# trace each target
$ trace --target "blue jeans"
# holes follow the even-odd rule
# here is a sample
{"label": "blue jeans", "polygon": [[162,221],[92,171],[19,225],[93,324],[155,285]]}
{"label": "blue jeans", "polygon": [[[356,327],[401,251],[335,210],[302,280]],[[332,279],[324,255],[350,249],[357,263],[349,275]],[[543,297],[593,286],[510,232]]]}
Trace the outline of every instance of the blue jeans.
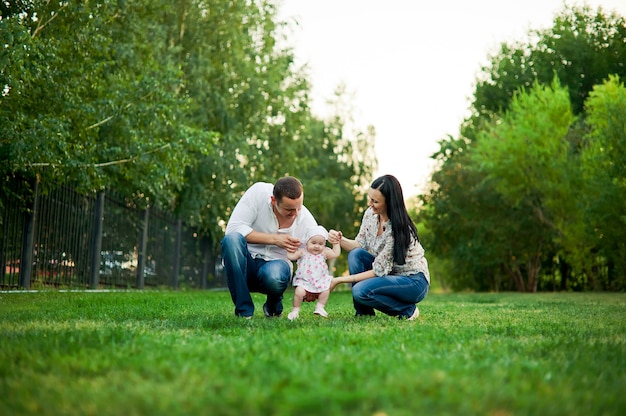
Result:
{"label": "blue jeans", "polygon": [[[416,308],[416,304],[425,298],[429,289],[429,284],[422,272],[413,275],[405,276],[390,275],[382,277],[376,277],[354,283],[352,289],[353,301],[357,316],[364,315],[375,315],[375,309],[391,316],[396,316],[401,319],[412,316]],[[355,274],[370,270],[373,266],[374,256],[362,248],[357,248],[349,252],[348,263],[350,274]]]}
{"label": "blue jeans", "polygon": [[223,263],[231,298],[235,306],[235,315],[245,317],[254,315],[254,305],[250,292],[257,292],[267,294],[266,304],[268,312],[272,315],[280,315],[283,309],[282,300],[291,278],[291,269],[288,261],[279,259],[267,261],[259,258],[254,258],[250,255],[245,237],[238,233],[232,233],[225,236],[221,242]]}

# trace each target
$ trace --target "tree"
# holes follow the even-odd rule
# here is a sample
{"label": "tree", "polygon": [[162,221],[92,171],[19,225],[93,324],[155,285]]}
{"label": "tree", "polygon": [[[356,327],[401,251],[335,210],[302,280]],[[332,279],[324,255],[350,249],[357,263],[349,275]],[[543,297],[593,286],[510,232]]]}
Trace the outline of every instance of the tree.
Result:
{"label": "tree", "polygon": [[185,100],[178,95],[176,89],[181,80],[176,65],[163,65],[163,31],[157,19],[163,4],[149,1],[121,2],[48,2],[36,1],[27,3],[21,12],[8,16],[0,21],[0,38],[5,45],[0,73],[3,95],[0,104],[0,154],[5,177],[17,174],[41,177],[44,187],[50,187],[69,178],[79,187],[89,191],[113,186],[129,195],[137,191],[164,201],[170,198],[172,186],[181,176],[190,148],[202,149],[180,134],[184,130],[177,121],[180,109],[185,107]]}
{"label": "tree", "polygon": [[[616,290],[626,287],[626,245],[623,231],[626,227],[626,121],[623,116],[626,112],[626,89],[617,77],[610,77],[609,81],[595,87],[586,103],[587,113],[586,121],[592,131],[586,137],[582,160],[586,185],[585,189],[587,205],[586,219],[588,235],[588,243],[598,255],[599,263],[593,257],[587,271],[594,281],[596,287]],[[608,269],[604,283],[599,281],[603,276],[596,271],[603,267]]]}
{"label": "tree", "polygon": [[477,116],[484,117],[494,113],[501,113],[507,110],[516,91],[522,88],[530,89],[535,82],[545,85],[550,85],[555,75],[560,79],[562,84],[568,89],[574,114],[582,113],[585,100],[594,85],[599,84],[610,74],[616,74],[622,77],[626,76],[626,68],[623,64],[623,58],[626,54],[626,45],[623,41],[626,37],[626,22],[623,17],[613,13],[607,14],[600,8],[594,13],[590,7],[565,7],[556,17],[552,27],[548,29],[538,29],[530,31],[527,42],[503,43],[499,51],[490,57],[490,63],[483,67],[475,89],[473,107]]}
{"label": "tree", "polygon": [[369,181],[376,162],[369,151],[375,132],[348,131],[346,113],[338,113],[327,121],[314,117],[309,107],[310,87],[304,69],[295,67],[292,50],[283,46],[289,27],[277,19],[273,0],[218,0],[207,2],[196,0],[115,0],[50,2],[41,1],[2,3],[0,65],[0,174],[5,182],[24,177],[51,188],[67,180],[85,192],[113,189],[126,197],[128,205],[156,206],[171,212],[208,239],[214,254],[231,211],[244,190],[254,181],[274,181],[288,173],[301,178],[307,187],[307,204],[329,227],[353,217],[363,207],[358,187]]}
{"label": "tree", "polygon": [[[580,226],[582,217],[576,207],[574,190],[571,186],[575,168],[571,168],[573,159],[569,150],[569,143],[566,139],[568,131],[574,120],[567,91],[555,80],[550,88],[537,84],[528,92],[522,91],[514,97],[509,110],[499,122],[482,131],[472,150],[471,157],[484,175],[484,180],[493,184],[493,190],[499,194],[509,206],[527,208],[536,221],[534,227],[551,231],[535,240],[527,240],[523,251],[511,254],[515,261],[502,263],[519,279],[521,275],[518,264],[521,258],[526,267],[526,284],[519,287],[536,292],[542,257],[545,253],[546,238],[552,234],[560,237],[560,245],[567,247],[566,229],[571,223]],[[515,235],[509,233],[509,238],[514,239]]]}
{"label": "tree", "polygon": [[276,18],[274,6],[268,2],[224,2],[213,2],[208,8],[204,3],[186,2],[184,7],[172,10],[171,20],[179,23],[172,31],[169,43],[179,48],[184,76],[180,93],[190,98],[189,124],[195,131],[210,131],[215,133],[206,144],[210,150],[196,158],[196,163],[187,166],[184,182],[180,185],[175,206],[180,216],[209,235],[215,248],[221,237],[225,223],[241,194],[255,181],[273,182],[287,173],[299,177],[305,185],[307,206],[327,228],[355,211],[361,200],[355,203],[355,189],[353,184],[371,176],[372,159],[351,158],[360,142],[374,140],[369,136],[360,132],[345,134],[344,127],[349,116],[344,108],[337,107],[337,116],[329,121],[319,120],[312,115],[308,98],[310,87],[303,71],[295,66],[292,50],[278,48],[285,27]]}
{"label": "tree", "polygon": [[451,264],[445,269],[449,274],[444,279],[452,289],[493,290],[510,290],[527,291],[527,283],[524,277],[528,264],[533,265],[536,258],[531,255],[528,242],[547,245],[544,231],[528,213],[528,207],[521,204],[516,206],[508,201],[496,190],[494,181],[487,179],[479,164],[472,156],[468,140],[450,138],[441,142],[441,151],[435,155],[442,167],[432,175],[433,187],[429,194],[421,196],[424,206],[419,214],[429,232],[428,244],[429,252],[439,260],[443,259]]}
{"label": "tree", "polygon": [[[561,288],[624,288],[623,283],[616,278],[620,246],[616,235],[606,239],[599,226],[604,230],[610,222],[601,220],[620,213],[622,189],[600,185],[604,183],[619,183],[622,172],[613,170],[596,176],[596,172],[606,168],[607,158],[598,150],[624,139],[620,123],[612,123],[609,129],[598,128],[599,121],[619,112],[621,107],[615,104],[609,113],[603,100],[588,101],[587,107],[603,108],[595,126],[586,118],[584,101],[594,86],[614,73],[622,75],[625,69],[620,57],[624,55],[626,25],[623,18],[614,14],[607,16],[600,9],[594,14],[585,7],[566,9],[557,16],[552,29],[530,31],[531,42],[504,44],[478,78],[470,117],[462,124],[460,138],[451,137],[440,142],[441,150],[433,156],[441,165],[433,177],[432,191],[423,197],[426,225],[436,240],[431,248],[451,262],[457,287],[488,288],[506,287],[506,281],[499,278],[502,273],[508,274],[519,290],[534,290],[548,279],[561,282]],[[613,199],[615,208],[609,206],[610,195]],[[602,244],[597,244],[599,235],[603,235]],[[608,97],[607,89],[601,95]]]}

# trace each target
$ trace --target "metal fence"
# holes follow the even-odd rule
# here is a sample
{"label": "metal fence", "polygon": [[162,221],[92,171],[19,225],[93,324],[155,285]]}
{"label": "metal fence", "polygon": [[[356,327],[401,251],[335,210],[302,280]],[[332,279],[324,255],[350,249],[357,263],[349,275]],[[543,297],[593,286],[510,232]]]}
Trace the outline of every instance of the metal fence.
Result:
{"label": "metal fence", "polygon": [[1,193],[0,266],[0,289],[77,288],[127,288],[162,287],[207,289],[227,287],[220,266],[221,262],[213,252],[211,241],[172,216],[152,208],[139,209],[111,191],[88,195],[77,192],[70,186],[63,186],[40,196],[37,184],[29,187],[24,181],[17,180]]}

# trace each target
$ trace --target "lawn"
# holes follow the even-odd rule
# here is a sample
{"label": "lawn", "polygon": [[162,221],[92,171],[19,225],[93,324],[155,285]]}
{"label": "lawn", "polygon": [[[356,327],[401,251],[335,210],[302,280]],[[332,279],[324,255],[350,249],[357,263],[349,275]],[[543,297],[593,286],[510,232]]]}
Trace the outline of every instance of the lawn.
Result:
{"label": "lawn", "polygon": [[[266,319],[260,310],[264,298],[255,294],[257,312],[252,320],[236,319],[228,292],[194,291],[52,292],[0,294],[0,415],[377,415],[626,415],[626,295],[600,293],[492,294],[430,294],[420,305],[421,316],[416,322],[402,321],[382,315],[371,318],[354,318],[349,291],[334,292],[327,307],[329,319],[313,316],[313,304],[305,304],[299,320],[292,322],[284,318]],[[293,292],[286,293],[285,312],[289,311]]]}

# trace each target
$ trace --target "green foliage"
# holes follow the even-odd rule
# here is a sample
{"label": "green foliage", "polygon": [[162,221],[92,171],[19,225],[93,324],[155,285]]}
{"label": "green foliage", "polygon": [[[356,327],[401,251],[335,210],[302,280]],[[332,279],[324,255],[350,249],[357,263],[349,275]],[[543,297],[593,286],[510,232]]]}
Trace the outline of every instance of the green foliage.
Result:
{"label": "green foliage", "polygon": [[[520,280],[519,262],[526,265],[527,282],[517,287],[535,291],[538,283],[537,277],[547,241],[563,234],[565,225],[572,222],[571,217],[581,218],[575,208],[576,195],[570,185],[571,160],[567,132],[574,119],[571,111],[567,91],[555,80],[551,88],[543,87],[537,84],[527,93],[523,91],[515,96],[508,112],[495,124],[481,131],[471,153],[472,163],[502,198],[505,205],[516,211],[521,207],[530,212],[530,228],[536,230],[534,238],[525,240],[522,250],[513,252],[503,264]],[[501,227],[499,233],[508,235],[508,239],[519,238],[519,229]],[[576,220],[576,226],[582,225]]]}
{"label": "green foliage", "polygon": [[432,250],[450,265],[449,285],[456,289],[533,291],[544,288],[568,290],[624,290],[626,270],[620,233],[623,225],[624,197],[623,180],[624,107],[621,87],[613,76],[610,86],[599,86],[603,80],[625,71],[619,57],[624,54],[625,21],[622,17],[591,11],[587,7],[564,9],[550,30],[531,32],[532,44],[504,44],[477,82],[472,117],[465,121],[460,139],[448,138],[440,142],[441,150],[433,156],[441,167],[433,176],[432,191],[422,197],[427,228],[433,233]]}
{"label": "green foliage", "polygon": [[548,86],[556,75],[569,92],[573,110],[576,115],[584,111],[584,102],[594,85],[602,83],[609,75],[614,74],[624,77],[626,73],[626,68],[623,64],[623,56],[626,56],[626,45],[623,41],[626,37],[626,22],[622,16],[606,13],[600,8],[595,12],[588,6],[565,7],[556,17],[551,28],[530,31],[528,42],[503,43],[499,51],[490,58],[490,63],[483,68],[476,86],[473,105],[476,115],[484,117],[494,113],[501,113],[507,110],[517,90],[521,88],[530,89],[535,82]]}
{"label": "green foliage", "polygon": [[537,84],[528,92],[521,91],[513,100],[509,111],[499,120],[481,131],[472,149],[471,157],[485,175],[485,180],[492,182],[499,193],[514,206],[519,205],[523,199],[528,199],[540,210],[544,200],[560,190],[558,186],[565,178],[569,143],[565,139],[568,129],[574,120],[571,111],[566,89],[560,87],[557,79],[551,88],[543,87]]}
{"label": "green foliage", "polygon": [[531,208],[525,204],[514,205],[506,201],[502,195],[494,189],[493,181],[485,180],[485,176],[473,160],[463,142],[453,142],[461,146],[454,157],[446,160],[443,167],[432,176],[437,185],[430,194],[422,197],[426,207],[421,213],[430,232],[426,245],[438,259],[449,260],[452,264],[448,269],[449,273],[444,279],[452,289],[493,290],[528,290],[523,277],[519,275],[530,261],[535,260],[536,251],[529,249],[546,243],[546,236],[533,215],[527,215]]}
{"label": "green foliage", "polygon": [[[13,415],[156,414],[268,415],[324,415],[507,414],[524,415],[621,414],[626,407],[624,367],[626,363],[626,308],[623,295],[597,294],[477,294],[429,295],[420,305],[420,320],[411,323],[382,315],[367,319],[354,319],[350,292],[334,292],[327,307],[331,316],[326,320],[313,315],[313,304],[304,304],[300,320],[267,319],[257,312],[252,321],[233,317],[233,305],[227,292],[143,292],[115,293],[24,293],[0,294],[0,385],[4,393],[0,399],[0,413]],[[264,299],[255,295],[254,302],[260,307]]]}
{"label": "green foliage", "polygon": [[[626,268],[626,244],[623,237],[623,231],[626,227],[626,121],[623,116],[626,112],[626,89],[617,77],[612,77],[606,83],[596,86],[586,103],[587,111],[586,121],[590,127],[590,132],[586,138],[582,161],[587,187],[588,200],[586,217],[590,242],[602,255],[605,260],[594,267],[608,267],[607,281],[603,284],[596,282],[599,286],[606,286],[614,288],[623,288],[626,284],[626,278],[623,272]],[[594,280],[602,278],[599,274],[589,270]]]}
{"label": "green foliage", "polygon": [[33,2],[28,11],[1,21],[3,42],[11,46],[5,49],[8,65],[4,67],[0,81],[4,88],[0,111],[1,156],[7,160],[5,173],[20,171],[39,175],[45,187],[70,178],[81,188],[91,190],[114,186],[129,193],[140,190],[157,198],[169,198],[167,189],[181,172],[189,146],[182,142],[174,125],[177,109],[185,105],[176,94],[175,86],[180,82],[176,67],[161,65],[156,41],[162,38],[162,30],[158,23],[159,5],[153,2],[116,3],[118,2],[71,2],[59,3]]}
{"label": "green foliage", "polygon": [[306,186],[307,205],[324,226],[352,230],[363,205],[360,185],[370,181],[376,158],[363,157],[362,148],[372,148],[373,132],[345,131],[350,116],[342,106],[331,120],[319,120],[313,116],[309,107],[310,86],[302,68],[297,68],[287,42],[291,27],[278,20],[274,1],[216,0],[208,3],[194,0],[143,0],[82,2],[73,0],[65,2],[33,1],[4,5],[0,31],[0,81],[0,175],[6,183],[17,177],[38,178],[43,192],[67,180],[85,192],[112,188],[134,205],[155,205],[170,211],[206,236],[216,251],[225,223],[241,194],[255,181],[273,182],[288,173],[300,178]]}

